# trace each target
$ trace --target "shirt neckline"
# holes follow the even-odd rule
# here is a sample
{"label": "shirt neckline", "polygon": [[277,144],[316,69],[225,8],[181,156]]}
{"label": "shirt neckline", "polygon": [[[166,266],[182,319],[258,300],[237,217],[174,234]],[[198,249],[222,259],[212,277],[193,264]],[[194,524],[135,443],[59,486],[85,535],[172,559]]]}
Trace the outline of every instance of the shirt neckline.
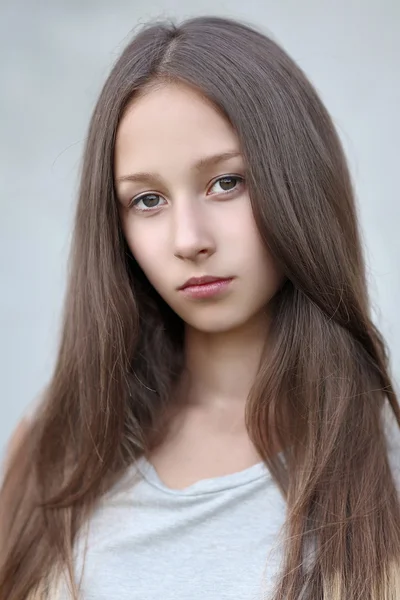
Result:
{"label": "shirt neckline", "polygon": [[142,475],[149,484],[166,493],[177,496],[199,496],[212,493],[216,493],[250,484],[262,478],[268,480],[271,476],[264,462],[260,462],[244,469],[233,473],[215,477],[202,479],[184,488],[180,489],[170,488],[162,481],[153,465],[143,456],[137,460],[137,468]]}

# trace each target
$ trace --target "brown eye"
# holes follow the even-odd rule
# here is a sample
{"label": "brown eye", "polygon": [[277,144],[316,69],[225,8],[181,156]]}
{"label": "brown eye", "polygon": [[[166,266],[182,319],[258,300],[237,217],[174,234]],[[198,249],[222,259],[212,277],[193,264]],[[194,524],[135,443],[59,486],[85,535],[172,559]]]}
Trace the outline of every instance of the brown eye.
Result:
{"label": "brown eye", "polygon": [[143,203],[146,208],[153,208],[158,205],[157,204],[158,200],[158,196],[156,195],[147,195],[142,198]]}
{"label": "brown eye", "polygon": [[162,199],[160,195],[156,194],[147,194],[137,198],[132,201],[131,206],[135,207],[138,211],[146,211],[158,208],[162,205],[160,202]]}
{"label": "brown eye", "polygon": [[232,177],[224,177],[224,178],[220,180],[220,183],[223,190],[224,188],[224,191],[229,191],[233,188],[235,187],[236,179]]}
{"label": "brown eye", "polygon": [[[236,191],[236,190],[244,180],[242,177],[236,176],[224,176],[215,181],[211,189],[215,187],[218,183],[223,193],[227,194],[232,191]],[[219,193],[221,191],[217,189],[215,193]]]}

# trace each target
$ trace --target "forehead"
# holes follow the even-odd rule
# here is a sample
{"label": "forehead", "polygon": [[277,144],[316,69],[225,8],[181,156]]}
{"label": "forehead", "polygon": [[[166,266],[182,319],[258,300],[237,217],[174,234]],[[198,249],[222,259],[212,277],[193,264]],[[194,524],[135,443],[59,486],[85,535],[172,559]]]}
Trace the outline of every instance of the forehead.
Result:
{"label": "forehead", "polygon": [[152,169],[178,165],[182,168],[187,168],[203,156],[228,150],[240,150],[236,134],[228,121],[214,105],[197,92],[188,86],[173,84],[155,88],[133,99],[122,118],[117,132],[114,162],[116,177],[123,175],[129,170]]}

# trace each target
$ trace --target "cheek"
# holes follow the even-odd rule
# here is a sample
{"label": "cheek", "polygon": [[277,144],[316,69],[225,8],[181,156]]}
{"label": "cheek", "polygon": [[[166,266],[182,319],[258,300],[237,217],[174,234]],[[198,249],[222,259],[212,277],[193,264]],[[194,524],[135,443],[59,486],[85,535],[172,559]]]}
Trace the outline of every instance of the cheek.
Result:
{"label": "cheek", "polygon": [[146,228],[144,223],[137,224],[137,227],[131,223],[125,228],[125,236],[129,247],[133,256],[151,284],[164,299],[168,302],[168,292],[169,286],[168,275],[170,271],[168,263],[168,255],[167,242],[163,233],[153,226]]}
{"label": "cheek", "polygon": [[157,272],[162,268],[161,264],[163,255],[162,249],[160,246],[160,237],[152,235],[152,232],[143,227],[136,227],[131,223],[127,223],[123,228],[124,234],[128,245],[133,256],[149,280],[154,284],[153,280],[157,276]]}
{"label": "cheek", "polygon": [[249,201],[242,213],[233,237],[238,258],[244,270],[253,280],[257,282],[257,287],[263,289],[267,288],[272,291],[281,285],[283,279],[283,275],[275,260],[268,251],[262,239],[253,216]]}
{"label": "cheek", "polygon": [[224,224],[224,238],[241,262],[251,269],[257,264],[266,259],[267,254],[253,216],[249,199],[241,204],[240,209],[229,215],[230,219],[221,220]]}

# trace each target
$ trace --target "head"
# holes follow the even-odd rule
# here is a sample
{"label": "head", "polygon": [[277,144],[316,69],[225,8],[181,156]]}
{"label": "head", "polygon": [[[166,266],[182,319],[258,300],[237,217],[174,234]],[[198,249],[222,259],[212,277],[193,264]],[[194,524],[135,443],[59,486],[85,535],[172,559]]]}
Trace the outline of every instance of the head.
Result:
{"label": "head", "polygon": [[[254,219],[247,183],[247,167],[236,132],[224,113],[192,86],[178,83],[151,84],[135,96],[126,109],[118,127],[116,139],[114,177],[122,229],[131,253],[150,283],[160,296],[187,325],[204,332],[215,333],[244,327],[251,322],[265,330],[269,304],[284,278],[263,241]],[[205,276],[228,280],[216,293],[201,298],[184,285],[192,278]]]}
{"label": "head", "polygon": [[[395,591],[394,574],[399,569],[400,509],[388,463],[381,414],[385,399],[389,401],[400,423],[400,412],[388,373],[385,344],[370,318],[361,243],[351,182],[341,145],[330,118],[310,82],[279,45],[254,28],[228,19],[200,16],[176,26],[167,22],[151,24],[138,33],[120,56],[106,82],[92,116],[85,150],[62,338],[57,364],[40,412],[9,469],[2,495],[9,526],[0,562],[0,588],[7,598],[21,599],[57,564],[70,564],[71,542],[97,501],[130,464],[162,436],[163,414],[173,400],[169,392],[183,369],[183,332],[185,325],[209,332],[225,331],[268,318],[269,347],[247,401],[246,417],[249,433],[288,502],[285,561],[274,599],[297,600],[303,588],[304,597],[328,600],[387,597]],[[178,289],[190,278],[206,275],[232,279],[212,300],[192,298]],[[285,466],[273,453],[270,442],[275,436],[285,452]],[[315,549],[314,562],[307,573],[304,558],[309,542]],[[236,153],[218,161],[204,160],[221,153]],[[22,574],[16,585],[12,578],[18,568]]]}

